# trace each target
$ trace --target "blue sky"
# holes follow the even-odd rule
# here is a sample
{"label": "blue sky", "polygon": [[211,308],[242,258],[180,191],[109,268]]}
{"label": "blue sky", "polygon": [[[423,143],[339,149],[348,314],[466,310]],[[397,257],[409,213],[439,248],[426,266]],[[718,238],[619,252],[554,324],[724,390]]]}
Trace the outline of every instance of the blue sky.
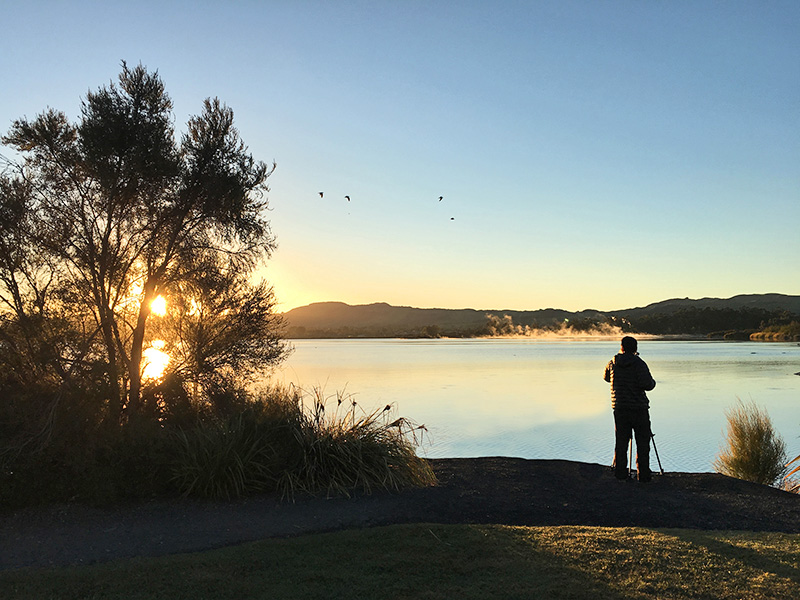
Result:
{"label": "blue sky", "polygon": [[54,106],[76,120],[84,94],[117,78],[122,60],[159,71],[175,104],[176,130],[181,131],[206,97],[217,96],[234,110],[240,134],[258,159],[277,162],[269,196],[278,248],[264,270],[284,310],[314,301],[377,302],[425,307],[504,309],[620,309],[676,297],[729,297],[741,293],[800,292],[800,2],[568,2],[377,2],[32,2],[5,6],[0,53],[0,130],[6,131],[14,119]]}

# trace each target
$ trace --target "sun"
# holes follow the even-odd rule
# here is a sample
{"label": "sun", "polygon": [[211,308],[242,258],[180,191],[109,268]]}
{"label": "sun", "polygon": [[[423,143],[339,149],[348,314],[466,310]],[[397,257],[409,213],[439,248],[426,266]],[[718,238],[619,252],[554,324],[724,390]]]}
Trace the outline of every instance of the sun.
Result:
{"label": "sun", "polygon": [[150,305],[151,311],[155,316],[163,317],[166,313],[166,299],[160,295],[152,301]]}
{"label": "sun", "polygon": [[142,379],[147,380],[156,380],[161,378],[170,360],[169,355],[162,351],[166,344],[165,340],[154,340],[143,352],[144,362],[145,366],[142,375]]}

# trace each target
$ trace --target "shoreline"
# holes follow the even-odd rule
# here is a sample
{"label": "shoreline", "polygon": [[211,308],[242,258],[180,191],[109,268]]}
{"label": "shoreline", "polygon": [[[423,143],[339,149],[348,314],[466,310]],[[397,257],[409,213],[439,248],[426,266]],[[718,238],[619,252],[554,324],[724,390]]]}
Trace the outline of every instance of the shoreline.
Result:
{"label": "shoreline", "polygon": [[[425,340],[429,341],[442,340],[527,340],[556,341],[560,340],[569,341],[619,341],[619,335],[597,335],[575,336],[554,334],[542,336],[514,335],[498,336],[442,336],[436,337],[395,335],[379,336],[350,336],[346,337],[336,336],[286,337],[285,341],[343,340]],[[734,343],[750,342],[767,343],[787,343],[800,342],[800,338],[788,339],[778,339],[774,337],[753,338],[747,339],[701,336],[688,334],[663,335],[657,334],[630,334],[635,335],[637,339],[651,341],[698,341]]]}

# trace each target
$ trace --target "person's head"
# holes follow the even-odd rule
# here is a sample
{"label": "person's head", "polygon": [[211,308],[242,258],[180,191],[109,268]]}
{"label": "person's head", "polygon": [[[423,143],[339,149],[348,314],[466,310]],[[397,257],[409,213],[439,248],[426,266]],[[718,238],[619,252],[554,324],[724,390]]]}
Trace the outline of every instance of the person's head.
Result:
{"label": "person's head", "polygon": [[621,348],[623,353],[635,354],[638,349],[638,344],[636,339],[630,336],[624,336],[621,341]]}

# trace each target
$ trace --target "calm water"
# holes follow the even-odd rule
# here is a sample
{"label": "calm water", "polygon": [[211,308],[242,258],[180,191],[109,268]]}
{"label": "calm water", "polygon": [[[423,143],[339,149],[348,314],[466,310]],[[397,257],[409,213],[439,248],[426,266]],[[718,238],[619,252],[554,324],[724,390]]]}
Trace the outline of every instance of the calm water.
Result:
{"label": "calm water", "polygon": [[[528,458],[555,458],[610,464],[613,447],[613,429],[608,384],[602,380],[603,367],[618,350],[618,341],[597,341],[508,339],[430,340],[298,340],[293,342],[295,351],[274,378],[307,389],[322,387],[328,396],[344,389],[367,411],[393,404],[397,414],[425,425],[431,434],[417,453],[431,458],[444,457],[509,456]],[[800,380],[800,345],[795,343],[652,341],[641,339],[639,349],[658,384],[648,395],[657,447],[665,470],[698,472],[709,471],[724,439],[726,410],[740,398],[766,407],[792,458],[800,452]],[[654,453],[651,467],[658,468]]]}

